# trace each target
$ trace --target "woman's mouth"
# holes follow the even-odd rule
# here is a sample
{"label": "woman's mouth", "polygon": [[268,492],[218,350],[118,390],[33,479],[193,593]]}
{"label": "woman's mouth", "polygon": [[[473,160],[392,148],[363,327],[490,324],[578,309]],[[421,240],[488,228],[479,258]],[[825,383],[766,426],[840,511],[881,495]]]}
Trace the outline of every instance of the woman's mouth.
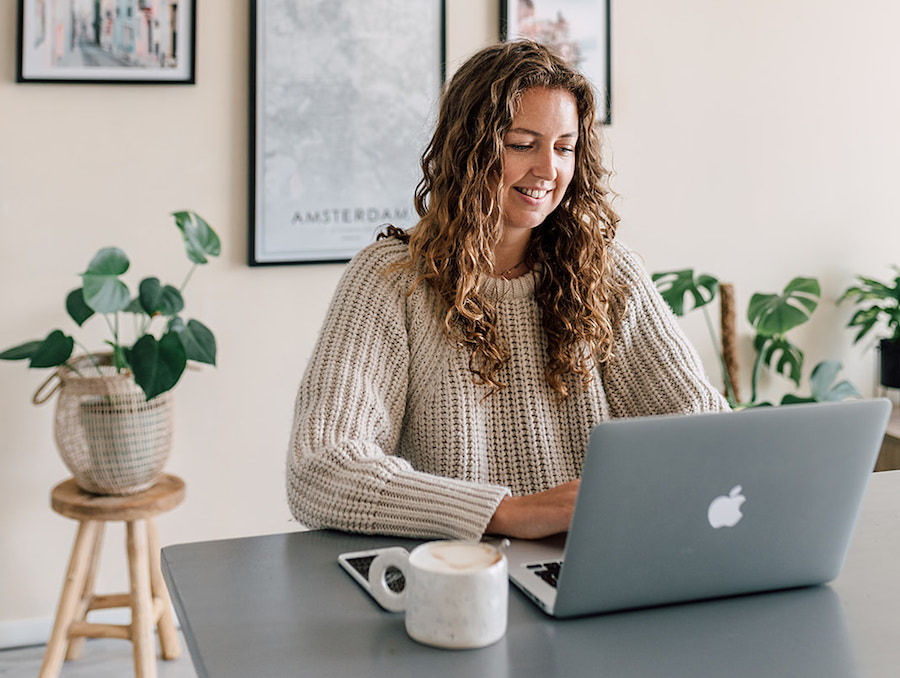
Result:
{"label": "woman's mouth", "polygon": [[525,188],[516,187],[515,189],[522,194],[531,198],[536,199],[540,199],[544,197],[550,191],[544,190]]}

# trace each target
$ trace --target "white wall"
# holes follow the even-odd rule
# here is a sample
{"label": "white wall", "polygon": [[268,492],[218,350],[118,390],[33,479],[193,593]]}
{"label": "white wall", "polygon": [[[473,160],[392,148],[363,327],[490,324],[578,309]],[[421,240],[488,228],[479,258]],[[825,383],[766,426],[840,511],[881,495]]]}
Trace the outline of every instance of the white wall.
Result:
{"label": "white wall", "polygon": [[[246,1],[199,2],[198,79],[193,87],[14,84],[15,2],[0,2],[0,348],[4,348],[67,323],[61,303],[92,254],[101,246],[117,244],[130,255],[136,275],[156,274],[175,281],[182,275],[181,246],[168,212],[189,207],[204,215],[223,237],[224,256],[196,274],[187,294],[188,312],[214,328],[220,344],[219,368],[189,374],[176,390],[176,446],[169,468],[188,482],[185,505],[158,520],[163,544],[294,530],[283,493],[283,464],[294,393],[342,265],[250,269],[245,265],[247,236],[248,14]],[[850,344],[847,308],[834,309],[833,300],[857,271],[887,276],[890,263],[900,263],[900,207],[892,194],[900,181],[900,139],[894,124],[900,117],[900,46],[891,28],[900,23],[900,5],[889,0],[761,0],[754,2],[633,0],[613,3],[613,125],[607,132],[622,223],[619,236],[643,254],[651,270],[692,266],[736,282],[742,313],[751,292],[779,290],[793,275],[818,275],[824,286],[823,308],[798,339],[813,361],[837,356],[862,392],[873,394],[874,354]],[[33,407],[29,398],[47,374],[4,362],[0,374],[0,645],[46,639],[76,526],[49,510],[48,490],[68,475],[52,442],[53,406]],[[449,68],[497,35],[496,3],[483,0],[447,0]],[[126,587],[121,530],[109,535],[99,590]],[[711,371],[716,370],[700,315],[684,322]]]}
{"label": "white wall", "polygon": [[[857,272],[887,278],[891,263],[900,264],[900,207],[895,200],[900,139],[896,131],[900,102],[895,83],[900,67],[900,47],[887,28],[900,14],[900,5],[886,1],[808,0],[743,2],[634,0],[613,3],[614,123],[609,133],[617,174],[613,186],[621,193],[622,238],[644,254],[651,271],[691,266],[735,283],[742,315],[752,292],[780,292],[789,279],[798,275],[818,276],[823,287],[822,305],[810,323],[792,335],[807,352],[810,365],[827,358],[841,359],[854,383],[867,395],[873,393],[874,352],[850,346],[853,334],[844,328],[851,308],[833,303]],[[701,351],[709,345],[700,312],[687,319]],[[740,318],[746,369],[743,382],[748,389],[751,356],[749,326]],[[777,397],[787,382],[779,376],[771,382]],[[713,356],[706,354],[706,365],[715,370]]]}

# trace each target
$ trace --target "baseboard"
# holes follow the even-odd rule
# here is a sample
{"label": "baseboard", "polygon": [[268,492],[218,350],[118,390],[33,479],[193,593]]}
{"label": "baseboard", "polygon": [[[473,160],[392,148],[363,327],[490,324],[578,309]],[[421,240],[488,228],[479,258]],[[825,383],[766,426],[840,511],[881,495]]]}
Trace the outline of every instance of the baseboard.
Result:
{"label": "baseboard", "polygon": [[[46,644],[51,634],[54,621],[52,617],[44,618],[20,620],[0,621],[0,650],[40,645]],[[92,611],[89,616],[90,621],[113,624],[130,624],[130,610],[123,608]]]}

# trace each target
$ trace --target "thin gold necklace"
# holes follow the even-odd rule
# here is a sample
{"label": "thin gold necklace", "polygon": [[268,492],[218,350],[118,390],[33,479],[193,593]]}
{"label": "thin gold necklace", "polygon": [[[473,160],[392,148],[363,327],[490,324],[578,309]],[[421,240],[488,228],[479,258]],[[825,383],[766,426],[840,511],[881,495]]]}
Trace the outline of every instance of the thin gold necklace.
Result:
{"label": "thin gold necklace", "polygon": [[510,274],[513,271],[521,266],[526,263],[526,259],[523,259],[516,264],[507,269],[503,272],[499,274],[500,278],[506,279],[506,276]]}

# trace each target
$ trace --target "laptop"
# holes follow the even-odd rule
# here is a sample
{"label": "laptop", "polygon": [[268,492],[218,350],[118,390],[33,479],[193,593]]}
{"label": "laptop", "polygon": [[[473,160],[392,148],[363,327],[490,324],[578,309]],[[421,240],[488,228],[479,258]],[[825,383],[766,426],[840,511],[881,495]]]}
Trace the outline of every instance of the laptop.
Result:
{"label": "laptop", "polygon": [[873,471],[891,411],[891,402],[883,397],[865,400],[755,408],[736,412],[617,419],[598,424],[590,434],[575,511],[568,534],[537,541],[512,540],[506,551],[511,581],[550,616],[570,617],[821,584],[832,580],[841,572],[869,477]]}

